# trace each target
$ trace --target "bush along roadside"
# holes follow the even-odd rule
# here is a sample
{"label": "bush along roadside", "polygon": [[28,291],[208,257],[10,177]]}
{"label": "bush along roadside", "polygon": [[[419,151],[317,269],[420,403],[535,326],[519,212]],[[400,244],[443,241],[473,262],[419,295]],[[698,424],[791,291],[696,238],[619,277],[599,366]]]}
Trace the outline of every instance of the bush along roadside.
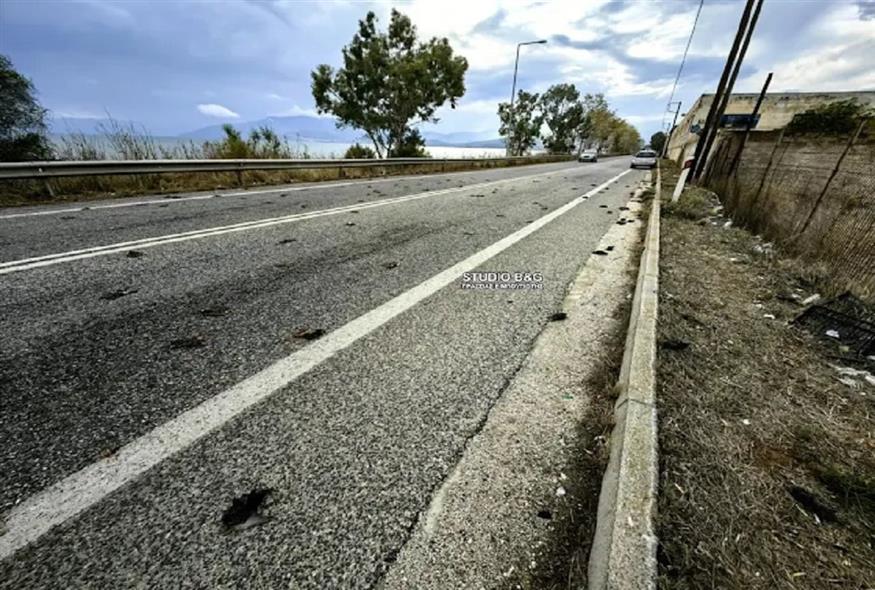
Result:
{"label": "bush along roadside", "polygon": [[[875,401],[875,363],[864,357],[853,357],[839,340],[809,331],[793,320],[814,303],[822,285],[817,273],[725,219],[714,194],[702,189],[689,189],[675,205],[663,209],[658,368],[660,475],[657,533],[659,538],[659,588],[791,589],[868,588],[875,586],[875,440],[871,424]],[[663,190],[669,192],[675,176],[667,174]]]}

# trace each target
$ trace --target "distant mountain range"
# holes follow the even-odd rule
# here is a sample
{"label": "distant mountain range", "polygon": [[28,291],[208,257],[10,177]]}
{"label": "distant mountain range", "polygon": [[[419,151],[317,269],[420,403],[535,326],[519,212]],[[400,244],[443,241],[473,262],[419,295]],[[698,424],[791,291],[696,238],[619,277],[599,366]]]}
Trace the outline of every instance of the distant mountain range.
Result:
{"label": "distant mountain range", "polygon": [[[234,127],[246,136],[255,128],[265,126],[269,127],[292,143],[297,142],[352,143],[358,141],[364,143],[370,143],[361,131],[348,128],[337,128],[334,119],[325,117],[301,116],[276,116],[253,121],[232,123]],[[487,134],[472,132],[441,133],[430,131],[421,132],[428,146],[477,147],[504,147],[503,139],[491,138]],[[101,127],[108,127],[108,119],[59,117],[49,121],[50,133],[57,135],[72,133],[82,133],[88,135],[102,135]],[[221,123],[201,128],[174,136],[175,138],[198,141],[218,140],[224,137]],[[118,121],[125,126],[133,124],[127,121]],[[135,128],[140,128],[140,124],[134,123]]]}

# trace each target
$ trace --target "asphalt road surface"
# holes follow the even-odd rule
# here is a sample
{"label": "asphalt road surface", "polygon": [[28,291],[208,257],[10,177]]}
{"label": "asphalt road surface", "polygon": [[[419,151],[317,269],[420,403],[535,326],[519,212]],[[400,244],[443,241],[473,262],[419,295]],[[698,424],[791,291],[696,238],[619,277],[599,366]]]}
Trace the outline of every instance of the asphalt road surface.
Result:
{"label": "asphalt road surface", "polygon": [[[380,583],[415,524],[531,348],[531,344],[564,297],[568,283],[620,211],[643,172],[629,171],[627,157],[590,164],[566,163],[429,176],[367,180],[212,194],[147,197],[0,211],[0,471],[3,475],[0,586],[4,588],[206,588],[213,587],[368,588]],[[544,289],[477,290],[461,288],[464,271],[541,273]],[[269,520],[245,530],[228,530],[221,520],[233,499],[258,488],[271,490],[259,512]]]}

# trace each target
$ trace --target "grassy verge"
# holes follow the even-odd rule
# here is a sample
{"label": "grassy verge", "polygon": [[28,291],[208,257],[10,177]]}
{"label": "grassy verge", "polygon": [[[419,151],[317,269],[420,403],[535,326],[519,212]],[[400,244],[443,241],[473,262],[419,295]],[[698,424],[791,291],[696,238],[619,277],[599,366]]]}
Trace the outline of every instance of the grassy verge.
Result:
{"label": "grassy verge", "polygon": [[202,191],[287,184],[301,182],[315,182],[414,174],[435,174],[439,173],[533,164],[557,161],[556,157],[546,156],[509,164],[485,158],[458,163],[440,164],[424,159],[422,164],[399,166],[383,166],[356,168],[323,168],[307,170],[272,171],[246,171],[240,178],[234,173],[179,173],[136,175],[103,176],[51,179],[49,188],[43,181],[0,181],[0,206],[12,206],[132,196],[140,194],[161,194],[188,191]]}
{"label": "grassy verge", "polygon": [[[844,384],[834,366],[839,351],[789,323],[803,308],[795,301],[821,289],[820,273],[768,248],[755,236],[726,224],[711,193],[696,189],[686,192],[678,204],[663,208],[659,328],[658,409],[660,423],[659,558],[659,587],[664,590],[708,588],[821,590],[827,588],[865,589],[875,587],[875,434],[872,427],[875,387],[864,384],[859,389]],[[665,175],[664,194],[669,194],[677,172],[670,168]]]}

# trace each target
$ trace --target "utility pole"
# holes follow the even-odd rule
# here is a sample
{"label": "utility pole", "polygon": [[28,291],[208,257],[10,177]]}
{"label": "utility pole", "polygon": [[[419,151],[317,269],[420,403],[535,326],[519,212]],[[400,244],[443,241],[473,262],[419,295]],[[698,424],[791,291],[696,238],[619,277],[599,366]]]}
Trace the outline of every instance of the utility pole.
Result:
{"label": "utility pole", "polygon": [[668,150],[669,143],[673,134],[673,132],[676,126],[678,115],[681,109],[682,101],[677,101],[676,103],[672,102],[669,103],[669,106],[673,104],[677,104],[677,108],[676,108],[671,126],[665,140],[662,152],[660,156],[661,158],[665,158]]}
{"label": "utility pole", "polygon": [[701,162],[698,158],[694,164],[696,168],[696,179],[700,178],[705,168],[706,160],[715,140],[726,108],[743,61],[759,16],[764,0],[755,0],[756,4],[745,31],[744,39],[739,49],[730,77],[719,102],[714,124],[706,138],[706,142],[703,148]]}
{"label": "utility pole", "polygon": [[740,142],[729,168],[730,174],[734,171],[750,133],[751,130],[754,125],[761,106],[773,76],[771,71],[767,77],[756,102],[752,112],[747,121],[745,127],[745,132]]}
{"label": "utility pole", "polygon": [[739,48],[754,4],[757,0],[747,0],[740,20],[736,34],[716,91],[711,104],[694,153],[693,170],[691,175],[694,180],[701,160],[708,156],[703,151],[706,139],[715,125],[719,124],[715,119],[721,97],[725,89],[738,53]]}
{"label": "utility pole", "polygon": [[517,78],[520,49],[523,45],[542,44],[547,44],[547,39],[520,43],[517,44],[514,71],[510,104],[510,131],[511,135],[506,140],[506,157],[511,155],[510,143],[509,140],[513,133],[515,118],[514,104],[515,98]]}

